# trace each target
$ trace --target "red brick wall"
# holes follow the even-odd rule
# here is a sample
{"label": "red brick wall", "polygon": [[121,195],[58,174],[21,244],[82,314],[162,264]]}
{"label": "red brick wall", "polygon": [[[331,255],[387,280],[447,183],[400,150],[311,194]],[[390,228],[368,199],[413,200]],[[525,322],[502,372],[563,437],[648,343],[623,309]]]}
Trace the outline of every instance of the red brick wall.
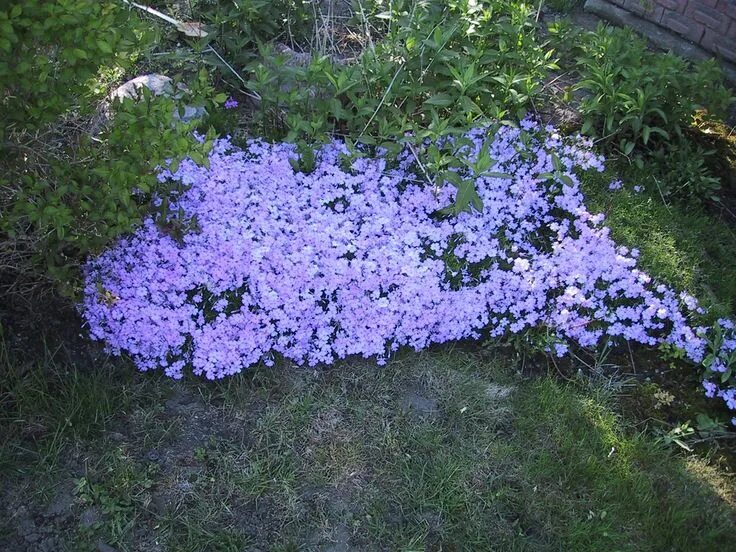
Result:
{"label": "red brick wall", "polygon": [[676,33],[731,62],[736,62],[736,0],[608,0],[608,1]]}

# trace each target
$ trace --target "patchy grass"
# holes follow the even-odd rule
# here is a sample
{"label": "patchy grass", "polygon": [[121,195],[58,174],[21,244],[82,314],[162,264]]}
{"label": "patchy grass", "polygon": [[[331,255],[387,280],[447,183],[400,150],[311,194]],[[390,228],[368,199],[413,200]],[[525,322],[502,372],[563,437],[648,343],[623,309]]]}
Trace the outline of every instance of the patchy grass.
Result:
{"label": "patchy grass", "polygon": [[[3,387],[3,503],[5,510],[0,532],[3,550],[93,550],[101,541],[122,550],[483,550],[662,550],[667,549],[710,550],[731,538],[736,527],[736,498],[731,474],[723,467],[695,457],[678,456],[635,431],[618,415],[616,396],[591,383],[563,383],[549,376],[524,377],[510,359],[493,354],[441,348],[433,352],[401,355],[382,369],[367,361],[350,361],[329,369],[259,368],[218,384],[195,381],[174,382],[151,375],[134,374],[127,366],[103,365],[91,372],[60,367],[58,362],[35,367]],[[59,377],[41,378],[50,365]]]}
{"label": "patchy grass", "polygon": [[[679,289],[686,290],[697,297],[707,306],[713,308],[712,317],[729,316],[736,311],[736,234],[729,224],[718,218],[696,209],[689,209],[677,204],[665,205],[660,198],[652,197],[645,192],[637,193],[632,188],[646,177],[640,173],[617,164],[607,173],[587,176],[582,189],[592,210],[605,213],[607,223],[616,242],[641,250],[640,265],[654,277]],[[608,189],[609,183],[615,179],[615,175],[622,176],[626,187],[614,192]]]}

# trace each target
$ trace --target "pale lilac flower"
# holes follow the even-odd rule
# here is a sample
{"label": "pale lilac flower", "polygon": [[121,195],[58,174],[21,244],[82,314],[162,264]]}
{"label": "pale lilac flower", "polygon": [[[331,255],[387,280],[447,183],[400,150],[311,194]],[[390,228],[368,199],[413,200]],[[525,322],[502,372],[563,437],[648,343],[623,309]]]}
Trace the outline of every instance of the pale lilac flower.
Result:
{"label": "pale lilac flower", "polygon": [[[349,168],[342,162],[349,149],[337,140],[315,151],[315,169],[309,174],[295,171],[290,161],[299,158],[295,146],[252,141],[241,151],[225,139],[215,142],[208,169],[185,160],[174,175],[162,170],[160,179],[173,178],[185,186],[170,212],[183,214],[198,229],[177,240],[159,229],[153,219],[86,264],[83,312],[93,338],[104,341],[111,354],[127,353],[141,370],[161,369],[176,379],[187,371],[213,379],[235,374],[259,362],[270,366],[278,356],[300,364],[316,365],[353,355],[375,358],[380,364],[401,347],[417,349],[458,339],[500,338],[544,328],[555,342],[554,354],[566,354],[571,345],[593,349],[607,343],[672,344],[697,364],[705,358],[706,334],[691,326],[681,304],[698,306],[694,299],[655,282],[638,268],[634,252],[617,246],[600,217],[586,209],[579,179],[580,170],[603,171],[603,158],[593,152],[590,140],[563,137],[551,128],[546,134],[535,122],[522,125],[535,136],[528,141],[520,128],[503,127],[492,137],[483,127],[467,133],[471,144],[460,153],[472,161],[486,141],[497,172],[511,175],[511,179],[464,173],[463,178],[473,179],[483,204],[482,212],[464,212],[453,218],[437,215],[455,199],[456,188],[447,185],[438,190],[418,182],[421,171],[407,151],[391,166],[383,156],[355,158]],[[555,158],[560,159],[564,179],[556,180]]]}

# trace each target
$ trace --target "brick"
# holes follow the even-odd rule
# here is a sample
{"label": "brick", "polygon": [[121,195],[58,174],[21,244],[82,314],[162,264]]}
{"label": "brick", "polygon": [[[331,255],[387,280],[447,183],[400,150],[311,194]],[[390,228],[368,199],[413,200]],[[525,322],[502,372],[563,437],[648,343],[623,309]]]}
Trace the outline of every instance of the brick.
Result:
{"label": "brick", "polygon": [[718,2],[717,9],[721,12],[732,19],[736,19],[736,3],[732,0],[719,0]]}
{"label": "brick", "polygon": [[684,13],[688,5],[688,0],[653,0],[653,3],[657,4],[666,9],[671,10],[678,13]]}
{"label": "brick", "polygon": [[730,18],[720,11],[715,8],[702,5],[699,3],[693,3],[691,2],[685,12],[685,17],[690,17],[697,22],[702,24],[706,27],[712,29],[720,34],[725,34],[729,26]]}
{"label": "brick", "polygon": [[701,44],[705,48],[713,52],[727,60],[732,62],[736,61],[736,40],[730,39],[716,33],[711,29],[705,29]]}
{"label": "brick", "polygon": [[660,22],[664,11],[663,7],[654,5],[650,0],[626,0],[624,7],[629,11],[651,21],[658,23]]}
{"label": "brick", "polygon": [[665,11],[661,20],[661,24],[665,27],[681,35],[694,43],[698,43],[701,39],[704,33],[705,27],[702,23],[697,22],[684,15],[669,11]]}

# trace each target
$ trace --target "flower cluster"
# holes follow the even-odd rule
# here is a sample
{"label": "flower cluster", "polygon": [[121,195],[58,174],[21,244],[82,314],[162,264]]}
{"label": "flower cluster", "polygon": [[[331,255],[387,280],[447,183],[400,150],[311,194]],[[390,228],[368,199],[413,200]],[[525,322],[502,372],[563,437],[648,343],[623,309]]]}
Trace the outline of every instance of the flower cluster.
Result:
{"label": "flower cluster", "polygon": [[113,353],[127,352],[142,371],[160,367],[177,379],[185,368],[212,379],[234,374],[258,362],[272,363],[275,354],[310,366],[357,354],[382,360],[403,345],[419,349],[451,340],[517,334],[544,327],[554,338],[556,354],[564,355],[570,342],[587,348],[627,340],[649,345],[669,343],[685,350],[689,358],[698,363],[704,359],[706,342],[688,322],[688,314],[698,306],[692,298],[655,283],[636,266],[637,251],[615,245],[600,215],[593,215],[585,208],[577,174],[585,170],[602,170],[602,160],[583,139],[563,139],[552,129],[527,121],[519,128],[503,127],[491,136],[485,128],[471,131],[462,154],[473,161],[483,149],[496,161],[492,174],[462,174],[473,179],[483,205],[482,212],[464,212],[453,218],[440,214],[454,200],[455,188],[428,186],[408,153],[392,165],[383,156],[350,158],[344,144],[335,141],[316,151],[313,171],[307,175],[292,168],[299,156],[293,145],[252,141],[243,152],[221,139],[212,150],[208,169],[185,160],[174,175],[164,171],[159,178],[179,180],[186,188],[171,211],[184,214],[197,228],[177,240],[149,220],[136,232],[88,263],[83,311],[93,337],[104,341]]}
{"label": "flower cluster", "polygon": [[[732,321],[727,319],[719,319],[711,331],[704,335],[707,341],[707,353],[702,364],[705,369],[704,378],[702,383],[707,397],[712,398],[718,397],[723,400],[729,409],[736,410],[736,327]],[[732,421],[736,426],[736,417]]]}

